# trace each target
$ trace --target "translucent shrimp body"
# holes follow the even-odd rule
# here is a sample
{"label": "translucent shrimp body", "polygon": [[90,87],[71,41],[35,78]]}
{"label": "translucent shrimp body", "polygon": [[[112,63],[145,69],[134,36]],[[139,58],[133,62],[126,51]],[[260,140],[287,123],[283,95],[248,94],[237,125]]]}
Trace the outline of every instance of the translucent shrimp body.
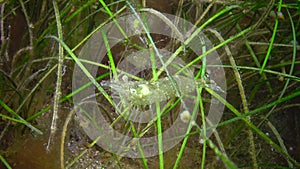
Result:
{"label": "translucent shrimp body", "polygon": [[108,82],[101,83],[110,87],[111,87],[113,94],[119,95],[124,99],[128,101],[134,105],[139,105],[141,106],[150,105],[158,101],[159,102],[165,101],[172,98],[177,97],[177,93],[175,87],[176,86],[178,90],[181,95],[186,95],[190,93],[195,91],[197,87],[208,87],[212,88],[213,85],[207,84],[201,80],[197,80],[197,81],[192,78],[180,75],[175,75],[172,77],[176,85],[172,85],[172,81],[167,77],[162,78],[157,81],[153,82],[143,81],[124,81],[114,82],[114,81],[107,83]]}
{"label": "translucent shrimp body", "polygon": [[[150,105],[156,102],[156,101],[160,102],[179,96],[176,96],[176,90],[173,86],[171,80],[168,77],[162,78],[155,82],[139,81],[134,81],[136,82],[131,81],[127,83],[118,86],[116,83],[112,83],[114,84],[110,87],[116,92],[123,96],[123,98],[128,99],[132,104],[137,105]],[[194,80],[193,79],[182,76],[177,75],[172,77],[177,86],[180,93],[182,94],[186,94],[195,90],[196,88],[196,84]]]}

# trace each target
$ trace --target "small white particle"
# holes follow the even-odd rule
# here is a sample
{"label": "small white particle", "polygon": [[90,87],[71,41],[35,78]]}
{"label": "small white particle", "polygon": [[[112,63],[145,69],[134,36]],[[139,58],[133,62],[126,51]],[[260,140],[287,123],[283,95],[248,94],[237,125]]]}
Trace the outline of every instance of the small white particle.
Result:
{"label": "small white particle", "polygon": [[283,13],[281,12],[277,12],[277,15],[278,19],[284,20],[285,19]]}
{"label": "small white particle", "polygon": [[184,111],[180,114],[180,118],[184,123],[188,123],[191,117],[190,113],[188,113],[190,112],[186,110]]}

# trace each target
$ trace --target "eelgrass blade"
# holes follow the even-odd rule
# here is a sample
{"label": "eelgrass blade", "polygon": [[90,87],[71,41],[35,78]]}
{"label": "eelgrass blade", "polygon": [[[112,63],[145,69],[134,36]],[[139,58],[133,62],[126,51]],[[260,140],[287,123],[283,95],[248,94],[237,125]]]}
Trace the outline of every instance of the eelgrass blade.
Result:
{"label": "eelgrass blade", "polygon": [[[250,46],[249,42],[245,36],[246,40],[245,38],[245,45],[249,51],[250,55],[252,56],[253,60],[258,68],[261,68],[261,66],[260,62],[259,62],[257,57],[254,51],[253,52],[253,48]],[[258,85],[252,90],[253,92],[251,94],[249,101],[250,104],[253,96],[254,98],[254,94],[255,95],[257,90],[259,89],[260,85]],[[270,92],[272,92],[272,88],[270,82],[267,81],[267,85],[269,89]],[[263,73],[262,76],[263,79],[266,80],[267,80],[267,77],[265,73]],[[236,25],[236,26],[239,31],[241,31],[241,28],[239,24]]]}
{"label": "eelgrass blade", "polygon": [[72,49],[71,51],[75,51],[78,48],[85,42],[96,32],[104,26],[111,20],[122,12],[126,9],[126,6],[123,6],[121,9],[114,13],[115,14],[109,17],[111,18],[109,18],[103,22],[89,34],[82,40],[73,48]]}
{"label": "eelgrass blade", "polygon": [[[143,160],[143,164],[145,168],[146,169],[150,168],[148,166],[147,160],[145,156],[139,140],[137,140],[137,144],[139,152],[141,156],[142,162]],[[138,138],[139,137],[137,132],[136,131],[134,126],[132,122],[130,122],[131,127],[131,131],[132,131],[135,138]]]}
{"label": "eelgrass blade", "polygon": [[[184,138],[179,152],[178,155],[178,156],[173,167],[173,169],[174,169],[178,168],[179,164],[180,161],[183,155],[184,150],[186,146],[190,133],[193,126],[194,121],[193,123],[191,120],[188,127]],[[199,100],[203,99],[201,98],[201,94],[202,88],[199,88],[201,89],[197,90],[197,97],[196,102],[194,106],[193,112],[191,116],[192,121],[194,118],[195,120],[196,114],[197,116],[198,110],[197,112],[199,104],[203,103]],[[201,105],[200,107],[200,112],[201,110]]]}
{"label": "eelgrass blade", "polygon": [[[20,104],[15,112],[18,114],[20,113],[18,112],[20,112],[22,108],[25,104],[32,96],[34,93],[42,83],[57,67],[57,64],[55,64],[50,70],[46,72],[46,73],[38,82],[30,91],[26,96],[27,97],[23,98],[21,104]],[[46,68],[49,66],[47,66],[43,69],[45,70],[40,69],[42,70],[38,70],[40,71],[44,71],[48,69]]]}
{"label": "eelgrass blade", "polygon": [[[222,103],[238,117],[243,116],[242,120],[259,135],[269,144],[277,151],[283,155],[283,156],[297,167],[300,167],[300,164],[288,154],[279,146],[270,138],[263,132],[247,119],[246,116],[248,114],[241,114],[238,110],[215,92],[209,88],[205,88],[205,90],[217,99]],[[300,91],[297,92],[292,94],[300,95]],[[251,112],[252,111],[248,112],[251,113]]]}
{"label": "eelgrass blade", "polygon": [[[279,18],[276,18],[274,27],[272,36],[271,38],[269,47],[263,63],[260,71],[260,75],[262,73],[266,66],[267,62],[268,61],[273,47],[273,43],[274,43],[277,32],[278,24],[279,24],[278,19]],[[278,12],[281,12],[282,0],[280,0],[279,3],[278,8]]]}
{"label": "eelgrass blade", "polygon": [[208,50],[196,58],[192,61],[190,62],[178,71],[178,73],[179,73],[193,65],[204,57],[211,53],[212,52],[227,44],[241,36],[248,32],[253,28],[250,27],[246,29],[231,37],[227,39],[223,42],[219,44]]}
{"label": "eelgrass blade", "polygon": [[[266,69],[264,69],[264,72],[271,74],[277,75],[280,76],[287,78],[289,78],[297,82],[300,82],[300,77],[295,76],[280,72]],[[262,69],[254,67],[243,66],[239,66],[225,65],[208,65],[208,67],[220,67],[218,66],[225,68],[235,68],[239,69],[252,70],[259,71]],[[299,64],[300,62],[296,62],[295,60],[295,64]]]}
{"label": "eelgrass blade", "polygon": [[[242,82],[240,73],[238,69],[237,68],[233,68],[233,71],[238,88],[242,104],[243,108],[243,113],[245,114],[249,112],[248,102],[247,101],[246,95],[244,89],[243,83]],[[249,128],[247,128],[248,138],[249,136],[250,148],[250,152],[252,160],[252,166],[254,169],[258,169],[257,159],[256,154],[254,139],[253,133],[251,129]],[[228,56],[230,64],[234,67],[236,67],[236,62],[228,46],[229,45],[224,45],[224,46],[226,53]],[[224,40],[222,36],[216,31],[211,29],[208,29],[222,42],[224,42]],[[250,123],[251,123],[251,119],[249,115],[247,118]]]}
{"label": "eelgrass blade", "polygon": [[231,169],[238,169],[238,167],[228,158],[226,154],[222,153],[219,149],[209,138],[205,138],[204,134],[203,133],[201,128],[197,125],[196,126],[198,130],[201,135],[202,138],[206,140],[208,145],[215,153],[224,163],[225,165]]}
{"label": "eelgrass blade", "polygon": [[[205,163],[206,151],[206,147],[207,143],[205,137],[206,139],[206,119],[204,113],[204,107],[201,95],[202,91],[203,88],[201,86],[197,91],[197,98],[195,106],[195,108],[198,107],[198,103],[200,105],[200,109],[202,120],[203,132],[204,138],[202,156],[201,168],[204,168]],[[194,122],[191,122],[187,130],[186,135],[186,136],[183,141],[181,148],[179,152],[173,168],[177,168],[179,164],[179,162],[183,154],[184,149],[186,145],[192,127],[192,123]],[[198,79],[199,77],[204,78],[206,70],[206,57],[204,57],[202,61],[202,66],[200,70],[195,77],[195,79]],[[203,45],[202,49],[204,53],[205,51],[206,53],[206,47],[203,38],[200,39]],[[197,113],[197,109],[194,109],[191,119],[194,119]]]}
{"label": "eelgrass blade", "polygon": [[[193,32],[189,32],[188,34],[191,34],[188,39],[185,40],[184,44],[189,44],[202,30],[209,24],[217,18],[223,14],[235,8],[237,8],[240,6],[232,5],[234,6],[229,6],[219,12],[210,18],[203,24]],[[184,47],[182,44],[171,56],[166,62],[163,66],[158,72],[158,77],[165,69],[179,54],[179,53],[183,51]],[[204,53],[185,66],[180,70],[177,72],[179,73],[181,72],[195,63],[211,52],[219,48],[216,48],[218,47],[214,48],[213,48]],[[249,28],[243,31],[236,35],[237,36],[236,38],[247,32],[251,30],[251,27],[249,27]],[[231,39],[231,38],[227,41],[231,41],[235,38]],[[221,45],[221,43],[219,47],[223,46]]]}
{"label": "eelgrass blade", "polygon": [[5,114],[0,114],[0,118],[1,116],[3,120],[4,119],[12,121],[17,123],[26,124],[24,121],[13,118],[9,116],[3,115]]}
{"label": "eelgrass blade", "polygon": [[113,76],[114,80],[117,81],[118,81],[118,77],[115,64],[114,59],[112,55],[112,54],[109,44],[107,37],[105,32],[101,29],[101,32],[105,46],[107,50],[107,54],[109,59],[110,66]]}
{"label": "eelgrass blade", "polygon": [[42,135],[43,133],[43,132],[33,126],[28,122],[25,120],[14,111],[7,105],[1,100],[0,99],[0,104],[4,109],[17,118],[22,121],[24,125],[25,125],[34,131],[38,134]]}
{"label": "eelgrass blade", "polygon": [[162,134],[161,117],[160,103],[158,102],[156,102],[156,112],[157,122],[156,120],[157,124],[157,131],[158,147],[159,159],[159,163],[160,169],[163,169],[164,167],[163,150],[163,145]]}
{"label": "eelgrass blade", "polygon": [[[294,41],[293,45],[294,45],[293,49],[293,53],[290,69],[290,71],[288,75],[292,76],[291,75],[293,74],[295,62],[296,60],[296,55],[297,51],[296,44],[297,46],[296,41],[297,41],[296,38],[296,33],[293,21],[289,11],[288,12],[288,8],[287,11],[290,21],[292,30],[293,38],[293,43]],[[287,79],[283,88],[279,96],[278,100],[280,100],[286,92],[287,89],[291,79]],[[276,105],[274,105],[267,115],[266,114],[265,118],[266,120],[276,107]]]}
{"label": "eelgrass blade", "polygon": [[81,62],[76,56],[70,48],[60,39],[54,36],[48,36],[54,39],[60,43],[62,43],[61,44],[67,52],[72,58],[75,62],[81,69],[88,78],[96,87],[103,95],[109,102],[113,107],[117,107],[116,106],[115,104],[107,93],[100,85],[96,80],[89,72]]}
{"label": "eelgrass blade", "polygon": [[2,162],[5,166],[7,169],[12,169],[12,168],[2,155],[0,153],[0,161],[2,161]]}
{"label": "eelgrass blade", "polygon": [[[53,108],[52,123],[51,121],[50,135],[48,140],[47,149],[49,152],[50,145],[53,139],[57,129],[57,123],[59,107],[59,101],[61,97],[61,88],[63,72],[63,65],[64,59],[63,48],[61,44],[59,44],[58,60],[57,72],[57,76],[55,92],[54,99]],[[62,29],[61,21],[58,6],[55,0],[53,2],[53,4],[55,15],[57,25],[58,35],[59,39],[63,40]]]}
{"label": "eelgrass blade", "polygon": [[[66,102],[65,101],[70,99],[76,94],[85,89],[89,86],[92,85],[92,82],[88,82],[88,83],[82,86],[76,90],[64,97],[60,100],[60,103]],[[38,117],[44,113],[50,110],[50,109],[54,106],[50,105],[48,106],[35,114],[26,119],[28,121],[30,121]],[[100,80],[109,75],[107,74],[109,73],[105,73],[100,76],[96,78],[96,80]]]}
{"label": "eelgrass blade", "polygon": [[[236,121],[241,120],[246,117],[248,116],[257,114],[264,111],[265,110],[270,108],[274,106],[292,99],[296,97],[300,96],[300,91],[297,91],[287,96],[266,105],[260,107],[256,109],[252,110],[245,114],[241,114],[240,116],[232,118],[223,122],[218,123],[217,126],[212,126],[207,129],[210,129],[216,127],[224,126],[225,125]],[[223,102],[226,103],[227,103],[229,107],[233,107],[232,105],[230,106],[231,105],[227,102]]]}
{"label": "eelgrass blade", "polygon": [[120,31],[122,35],[123,35],[126,40],[128,40],[128,37],[121,26],[119,24],[113,16],[115,15],[111,12],[111,11],[107,6],[105,2],[103,0],[99,0],[99,1],[104,8],[106,10],[110,17],[112,17],[113,21],[116,25]]}

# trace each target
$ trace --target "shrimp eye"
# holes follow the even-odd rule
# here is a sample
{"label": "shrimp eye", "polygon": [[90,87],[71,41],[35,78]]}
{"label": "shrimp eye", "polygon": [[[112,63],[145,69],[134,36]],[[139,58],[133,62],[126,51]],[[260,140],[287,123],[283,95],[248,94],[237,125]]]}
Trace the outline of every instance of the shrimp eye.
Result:
{"label": "shrimp eye", "polygon": [[131,94],[136,94],[137,93],[136,89],[132,88],[129,89]]}

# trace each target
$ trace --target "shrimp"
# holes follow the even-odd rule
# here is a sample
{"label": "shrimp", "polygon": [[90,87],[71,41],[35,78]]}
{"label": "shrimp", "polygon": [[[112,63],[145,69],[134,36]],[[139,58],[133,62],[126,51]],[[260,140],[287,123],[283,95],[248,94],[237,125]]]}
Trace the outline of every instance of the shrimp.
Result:
{"label": "shrimp", "polygon": [[[100,84],[111,87],[113,93],[117,94],[124,99],[130,102],[134,105],[143,106],[150,105],[158,101],[159,102],[165,101],[172,98],[179,97],[175,88],[171,81],[168,77],[164,77],[154,82],[142,81],[118,81],[120,82],[112,81],[109,82],[105,81]],[[202,87],[209,87],[219,91],[223,92],[221,88],[217,86],[214,82],[208,83],[201,79],[197,80],[185,76],[179,75],[174,75],[172,77],[177,86],[178,90],[181,95],[186,95],[192,92],[196,91],[197,87],[201,86]]]}

